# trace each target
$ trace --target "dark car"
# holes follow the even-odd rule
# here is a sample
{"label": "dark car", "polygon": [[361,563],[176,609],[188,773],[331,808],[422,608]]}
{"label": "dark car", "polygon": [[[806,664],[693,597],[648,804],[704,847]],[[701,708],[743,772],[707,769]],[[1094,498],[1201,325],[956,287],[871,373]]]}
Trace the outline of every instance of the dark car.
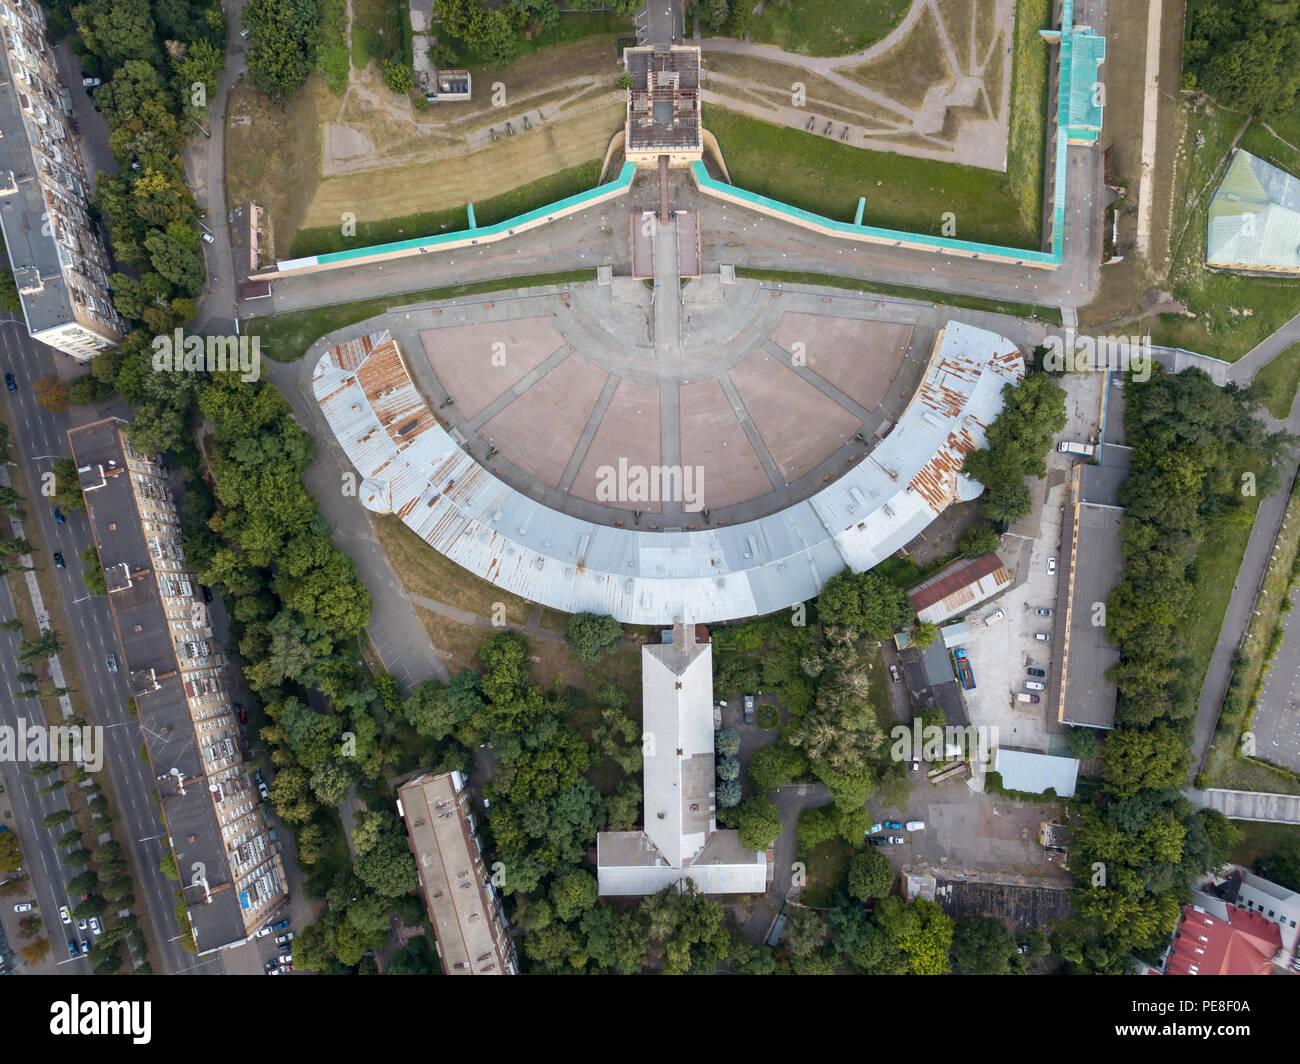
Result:
{"label": "dark car", "polygon": [[870,844],[876,846],[883,846],[887,845],[886,839],[883,837],[869,837],[865,840]]}
{"label": "dark car", "polygon": [[17,387],[16,380],[12,372],[7,372],[5,375],[6,388],[10,391],[16,391]]}
{"label": "dark car", "polygon": [[1045,677],[1046,674],[1044,669],[1039,668],[1029,667],[1027,670],[1028,675],[1038,677]]}
{"label": "dark car", "polygon": [[743,698],[743,710],[744,722],[752,725],[755,721],[755,699],[753,695],[745,695]]}
{"label": "dark car", "polygon": [[57,569],[65,569],[65,560],[62,552],[57,551],[52,555]]}
{"label": "dark car", "polygon": [[61,524],[66,523],[66,519],[60,507],[56,506],[54,510],[54,516],[56,523]]}
{"label": "dark car", "polygon": [[118,670],[118,666],[115,656],[112,654],[108,654],[105,659],[108,670],[111,674],[116,674]]}
{"label": "dark car", "polygon": [[239,721],[242,724],[247,724],[247,714],[245,708],[237,705],[235,708],[237,712]]}
{"label": "dark car", "polygon": [[213,600],[213,594],[211,588],[200,584],[200,589],[205,603],[211,603]]}

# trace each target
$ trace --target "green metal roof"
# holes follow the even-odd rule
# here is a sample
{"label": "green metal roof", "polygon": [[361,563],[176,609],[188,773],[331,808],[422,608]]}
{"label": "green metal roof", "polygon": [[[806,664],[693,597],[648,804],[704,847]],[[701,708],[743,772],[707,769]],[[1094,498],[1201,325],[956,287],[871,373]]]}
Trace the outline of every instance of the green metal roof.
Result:
{"label": "green metal roof", "polygon": [[1208,264],[1247,269],[1252,267],[1300,272],[1300,179],[1244,151],[1237,150],[1223,179],[1209,204],[1206,260]]}
{"label": "green metal roof", "polygon": [[1073,139],[1095,139],[1102,126],[1104,95],[1099,89],[1099,68],[1106,55],[1106,40],[1087,29],[1070,34],[1069,105],[1069,136]]}

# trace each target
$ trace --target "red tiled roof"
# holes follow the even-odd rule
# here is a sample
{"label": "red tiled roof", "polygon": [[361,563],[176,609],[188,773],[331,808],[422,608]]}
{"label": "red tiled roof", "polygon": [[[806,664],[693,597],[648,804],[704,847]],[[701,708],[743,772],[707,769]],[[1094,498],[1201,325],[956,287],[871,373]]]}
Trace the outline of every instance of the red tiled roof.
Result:
{"label": "red tiled roof", "polygon": [[915,612],[919,612],[943,600],[953,593],[1001,570],[1005,573],[1003,564],[995,552],[953,565],[918,585],[907,594]]}
{"label": "red tiled roof", "polygon": [[1228,921],[1222,921],[1187,904],[1174,940],[1174,951],[1168,965],[1168,975],[1267,975],[1272,967],[1272,958],[1282,946],[1279,928],[1258,914],[1228,906]]}

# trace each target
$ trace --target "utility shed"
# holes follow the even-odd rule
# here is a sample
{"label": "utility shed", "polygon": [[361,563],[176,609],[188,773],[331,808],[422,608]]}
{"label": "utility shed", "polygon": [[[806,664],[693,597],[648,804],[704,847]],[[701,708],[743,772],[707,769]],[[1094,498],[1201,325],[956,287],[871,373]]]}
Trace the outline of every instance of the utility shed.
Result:
{"label": "utility shed", "polygon": [[1059,797],[1072,797],[1075,792],[1079,763],[1077,759],[1019,750],[1000,748],[996,751],[993,770],[1000,774],[1004,788],[1040,795],[1050,789]]}

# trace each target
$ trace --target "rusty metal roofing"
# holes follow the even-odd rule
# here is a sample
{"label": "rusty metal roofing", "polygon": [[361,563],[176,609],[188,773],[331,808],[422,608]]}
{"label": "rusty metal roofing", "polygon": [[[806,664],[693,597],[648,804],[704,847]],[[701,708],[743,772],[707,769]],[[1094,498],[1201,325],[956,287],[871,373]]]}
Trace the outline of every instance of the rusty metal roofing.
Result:
{"label": "rusty metal roofing", "polygon": [[984,599],[1010,583],[1010,578],[1002,562],[995,552],[973,559],[955,563],[909,590],[908,598],[918,616],[938,605],[941,617],[922,616],[922,620],[941,620],[954,615],[966,607]]}
{"label": "rusty metal roofing", "polygon": [[959,474],[964,455],[984,442],[984,427],[1001,411],[1001,387],[1023,377],[1023,363],[1010,340],[988,331],[952,321],[940,334],[922,383],[889,435],[849,472],[811,498],[753,522],[681,532],[636,530],[592,523],[550,508],[504,484],[469,456],[439,424],[409,376],[395,342],[386,331],[328,351],[314,369],[313,389],[331,429],[363,479],[358,497],[371,511],[396,514],[420,537],[456,563],[502,589],[565,612],[602,612],[628,623],[710,622],[764,614],[816,596],[827,579],[845,567],[868,570],[914,538],[953,500],[973,498],[980,486]]}

